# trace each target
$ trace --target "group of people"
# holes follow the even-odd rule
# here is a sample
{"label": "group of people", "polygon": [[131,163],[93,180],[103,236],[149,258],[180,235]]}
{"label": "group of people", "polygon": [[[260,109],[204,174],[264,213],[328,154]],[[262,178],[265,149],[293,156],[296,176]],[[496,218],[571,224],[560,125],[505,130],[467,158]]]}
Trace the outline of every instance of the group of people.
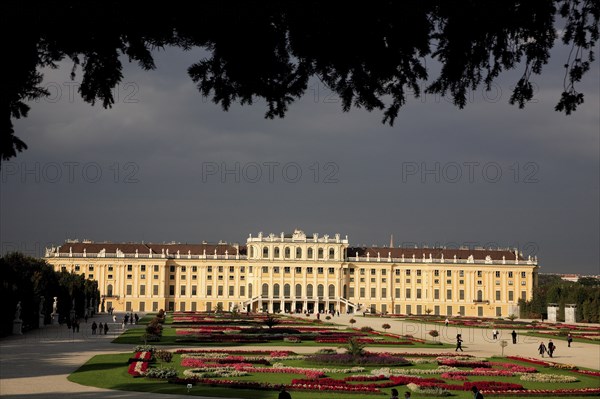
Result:
{"label": "group of people", "polygon": [[98,323],[98,324],[94,321],[91,326],[92,331],[92,335],[97,335],[97,331],[99,336],[100,335],[101,335],[103,331],[106,336],[109,329],[108,322],[107,322],[103,324],[102,322]]}
{"label": "group of people", "polygon": [[549,340],[547,347],[542,341],[540,344],[538,348],[539,353],[543,358],[546,352],[550,356],[548,357],[553,358],[553,354],[556,349],[556,345],[551,341],[553,340]]}

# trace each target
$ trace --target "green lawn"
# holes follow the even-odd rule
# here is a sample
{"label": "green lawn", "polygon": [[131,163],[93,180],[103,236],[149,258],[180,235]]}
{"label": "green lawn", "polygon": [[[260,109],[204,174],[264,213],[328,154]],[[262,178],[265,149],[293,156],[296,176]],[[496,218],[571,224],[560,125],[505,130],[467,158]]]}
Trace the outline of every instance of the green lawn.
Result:
{"label": "green lawn", "polygon": [[[100,355],[95,356],[68,377],[70,381],[84,385],[116,390],[137,391],[156,393],[187,394],[187,388],[183,385],[173,384],[160,380],[151,380],[144,378],[133,378],[127,372],[127,360],[133,353],[122,353],[118,354]],[[523,382],[517,377],[469,377],[469,381],[491,380],[518,383],[529,389],[549,389],[595,387],[599,386],[598,378],[579,374],[575,374],[567,370],[538,368],[539,372],[555,374],[574,375],[581,381],[574,383],[554,384]],[[218,397],[234,397],[247,399],[270,398],[277,398],[277,391],[250,389],[237,389],[200,385],[194,385],[189,394],[194,395]],[[306,378],[302,375],[261,373],[256,373],[252,375],[234,378],[238,380],[268,382],[272,384],[282,383],[289,384],[293,378]],[[389,396],[391,388],[382,388],[383,394],[351,393],[342,393],[326,392],[326,398],[343,399],[379,399]],[[172,367],[178,370],[181,377],[185,368],[181,366],[181,356],[176,354],[171,363],[154,363],[155,366],[162,365]],[[310,399],[324,395],[315,392],[297,391],[291,391],[293,399]],[[303,360],[282,361],[288,366],[313,367],[317,368],[320,366]],[[453,398],[472,398],[472,393],[463,391],[452,391]],[[521,364],[531,367],[531,364],[512,361],[502,358],[493,358],[489,360]],[[336,378],[342,378],[348,374],[330,373],[327,377]],[[406,368],[431,368],[436,366],[429,364],[416,366],[409,366]],[[397,386],[400,392],[407,390],[406,386]],[[412,398],[427,397],[413,393]],[[439,374],[431,376],[439,379]],[[366,367],[369,371],[375,367]],[[502,398],[497,395],[493,398]]]}
{"label": "green lawn", "polygon": [[[176,329],[165,324],[161,341],[157,342],[150,342],[154,345],[168,345],[191,346],[239,346],[244,344],[236,343],[219,342],[209,343],[187,342],[179,342],[175,340],[182,337],[176,336]],[[135,345],[144,343],[141,338],[145,331],[145,328],[130,328],[112,341],[113,343]],[[300,343],[295,343],[285,342],[281,340],[274,340],[267,343],[251,343],[246,345],[259,346],[265,346],[269,347],[274,345],[279,346],[284,346],[290,349],[301,346],[316,347],[332,347],[340,346],[335,344],[319,343],[312,341],[304,341]],[[454,347],[454,345],[439,343],[422,343],[414,342],[413,345],[400,345],[386,344],[384,339],[382,344],[373,345],[371,344],[368,346],[383,347],[406,348],[436,348],[440,349]]]}

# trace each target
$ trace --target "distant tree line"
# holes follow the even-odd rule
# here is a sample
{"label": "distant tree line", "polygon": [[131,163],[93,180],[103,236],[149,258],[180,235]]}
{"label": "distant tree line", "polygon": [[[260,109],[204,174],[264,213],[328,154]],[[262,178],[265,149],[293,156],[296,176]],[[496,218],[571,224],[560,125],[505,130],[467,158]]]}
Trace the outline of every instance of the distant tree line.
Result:
{"label": "distant tree line", "polygon": [[0,293],[2,300],[2,307],[0,313],[0,336],[11,335],[17,302],[21,302],[21,316],[24,331],[38,328],[40,323],[39,316],[41,310],[44,315],[44,323],[49,325],[55,296],[58,300],[57,310],[62,322],[65,318],[70,316],[73,300],[75,300],[75,311],[78,318],[84,316],[86,307],[90,299],[95,299],[98,305],[100,297],[97,282],[86,278],[82,275],[65,272],[55,272],[52,267],[44,260],[26,256],[21,253],[16,252],[7,254],[0,259]]}
{"label": "distant tree line", "polygon": [[600,323],[600,279],[589,277],[580,278],[577,283],[563,280],[559,276],[551,275],[540,275],[539,280],[538,287],[534,288],[532,301],[519,301],[521,314],[521,318],[536,318],[547,317],[547,308],[548,304],[557,304],[559,308],[557,316],[558,320],[564,321],[566,304],[574,304],[577,306],[576,311],[576,320],[581,322]]}

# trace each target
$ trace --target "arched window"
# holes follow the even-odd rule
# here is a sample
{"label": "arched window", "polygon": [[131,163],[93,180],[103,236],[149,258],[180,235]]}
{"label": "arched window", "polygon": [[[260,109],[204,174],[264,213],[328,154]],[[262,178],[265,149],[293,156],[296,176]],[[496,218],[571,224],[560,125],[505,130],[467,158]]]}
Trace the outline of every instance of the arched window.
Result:
{"label": "arched window", "polygon": [[288,247],[286,247],[284,251],[284,255],[286,259],[289,259],[291,255],[290,254],[290,248]]}
{"label": "arched window", "polygon": [[478,301],[482,301],[483,299],[483,294],[482,290],[478,290],[477,293],[477,299]]}
{"label": "arched window", "polygon": [[312,284],[308,284],[306,287],[306,294],[307,298],[312,298],[313,296],[313,288]]}
{"label": "arched window", "polygon": [[263,258],[268,258],[269,256],[269,248],[267,247],[263,247]]}
{"label": "arched window", "polygon": [[329,259],[334,259],[335,253],[335,252],[334,248],[330,248],[329,251]]}
{"label": "arched window", "polygon": [[324,296],[324,286],[321,284],[320,283],[317,287],[317,296],[321,298]]}
{"label": "arched window", "polygon": [[284,285],[283,294],[285,298],[289,298],[291,295],[291,289],[289,284],[286,284]]}
{"label": "arched window", "polygon": [[262,285],[262,291],[261,296],[264,297],[268,297],[269,295],[268,283],[267,285],[266,283]]}
{"label": "arched window", "polygon": [[254,253],[254,246],[250,246],[249,249],[249,256],[250,258],[254,258],[255,254]]}
{"label": "arched window", "polygon": [[328,295],[330,299],[335,297],[335,286],[332,284],[330,284],[328,288]]}
{"label": "arched window", "polygon": [[113,288],[112,284],[108,284],[107,289],[107,296],[112,296],[113,294]]}
{"label": "arched window", "polygon": [[301,259],[302,257],[302,249],[299,247],[297,247],[296,250],[296,256],[295,254],[296,259]]}
{"label": "arched window", "polygon": [[319,248],[318,251],[318,259],[323,259],[324,255],[324,253],[323,248]]}
{"label": "arched window", "polygon": [[280,287],[277,283],[273,285],[273,297],[275,298],[279,298],[280,294]]}
{"label": "arched window", "polygon": [[302,285],[300,284],[296,284],[295,289],[295,294],[296,298],[301,298],[302,296]]}
{"label": "arched window", "polygon": [[274,258],[279,258],[280,256],[280,251],[279,247],[275,247],[274,250]]}
{"label": "arched window", "polygon": [[248,284],[248,297],[251,298],[252,298],[252,284],[250,284],[252,283]]}
{"label": "arched window", "polygon": [[308,250],[307,255],[308,259],[313,259],[314,255],[313,250],[313,248],[308,248]]}

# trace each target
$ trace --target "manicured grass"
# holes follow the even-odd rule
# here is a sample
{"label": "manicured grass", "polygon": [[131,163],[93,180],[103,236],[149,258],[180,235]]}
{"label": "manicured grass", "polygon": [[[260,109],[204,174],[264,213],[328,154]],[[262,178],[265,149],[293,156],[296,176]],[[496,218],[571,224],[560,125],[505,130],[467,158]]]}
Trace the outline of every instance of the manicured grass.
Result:
{"label": "manicured grass", "polygon": [[[191,346],[239,346],[244,344],[234,342],[230,343],[224,342],[202,343],[194,342],[179,342],[175,340],[182,337],[176,335],[176,329],[169,326],[164,326],[161,341],[157,342],[148,342],[154,345],[168,345]],[[303,341],[300,343],[295,343],[285,342],[281,340],[275,340],[265,343],[251,343],[246,345],[259,346],[265,346],[270,347],[274,345],[278,346],[284,346],[292,351],[294,347],[304,346],[311,347],[336,347],[342,344],[319,343],[312,341]],[[142,336],[145,332],[145,328],[130,328],[113,341],[113,343],[135,345],[143,344]],[[440,349],[454,347],[454,345],[441,343],[437,344],[422,343],[414,342],[413,345],[386,345],[384,340],[381,341],[384,343],[375,345],[369,344],[369,346],[378,347],[411,348],[435,348]]]}
{"label": "manicured grass", "polygon": [[[162,380],[152,380],[144,378],[133,378],[127,372],[127,360],[133,353],[125,353],[102,355],[95,356],[68,377],[69,381],[85,385],[109,389],[155,393],[188,394],[185,385],[171,384]],[[537,383],[520,381],[518,376],[512,377],[485,377],[469,376],[469,381],[478,381],[489,380],[517,383],[529,389],[548,389],[598,387],[599,383],[598,377],[576,374],[567,370],[546,368],[538,366],[539,372],[546,373],[576,376],[580,381],[575,383]],[[232,397],[248,399],[263,399],[277,398],[278,393],[274,390],[242,389],[236,389],[221,387],[213,387],[195,383],[189,394],[196,395],[218,397]],[[312,391],[291,391],[293,399],[311,399],[317,397],[322,397],[338,399],[379,399],[389,396],[391,388],[382,388],[382,394],[366,393],[359,394],[327,392],[320,393]],[[233,379],[243,381],[268,382],[272,384],[289,384],[293,378],[306,378],[302,375],[254,373],[250,375]],[[166,366],[175,368],[181,377],[185,368],[181,366],[181,355],[175,354],[171,363],[155,363],[154,366]],[[289,360],[282,363],[291,366],[320,368],[306,360]],[[458,398],[472,398],[472,393],[464,391],[452,391],[453,397]],[[501,358],[492,358],[489,360],[521,364],[531,368],[532,364]],[[417,366],[408,366],[405,368],[433,368],[437,365],[426,364]],[[327,377],[336,378],[343,378],[349,374],[330,373]],[[368,374],[370,370],[379,367],[366,367],[367,371],[359,374]],[[401,392],[408,390],[405,386],[397,386]],[[412,397],[420,398],[425,396],[412,393]],[[439,379],[439,374],[431,376]],[[500,395],[493,398],[502,398]]]}

